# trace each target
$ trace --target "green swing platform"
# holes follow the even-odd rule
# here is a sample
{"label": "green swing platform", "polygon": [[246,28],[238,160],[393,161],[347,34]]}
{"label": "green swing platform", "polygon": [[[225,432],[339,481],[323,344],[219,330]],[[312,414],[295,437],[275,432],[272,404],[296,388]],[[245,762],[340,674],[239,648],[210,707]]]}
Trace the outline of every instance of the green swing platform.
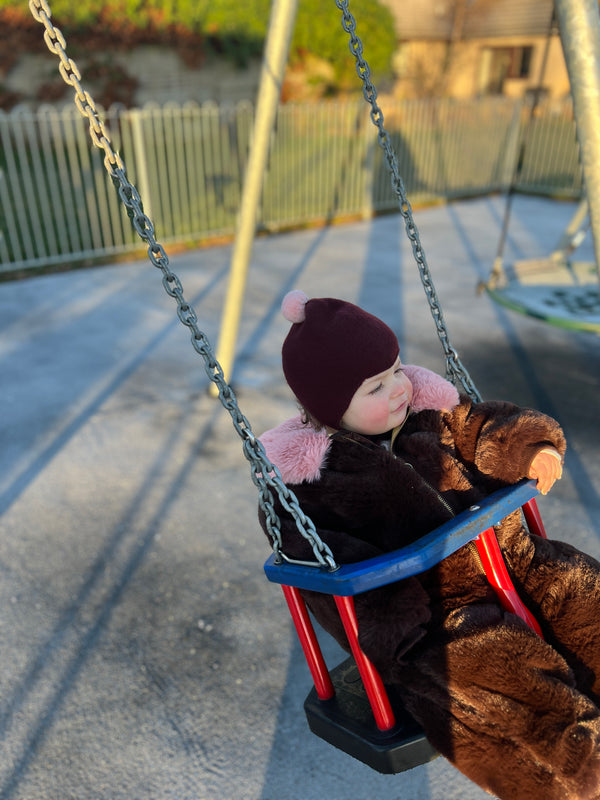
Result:
{"label": "green swing platform", "polygon": [[600,278],[596,264],[591,261],[575,260],[574,254],[585,238],[590,226],[588,199],[583,199],[578,205],[571,219],[552,252],[546,257],[517,260],[508,264],[504,262],[503,254],[508,228],[513,192],[508,193],[504,224],[497,255],[490,277],[481,287],[496,302],[514,311],[537,319],[560,328],[600,334]]}
{"label": "green swing platform", "polygon": [[493,285],[485,285],[485,291],[495,301],[512,310],[561,328],[600,334],[600,288],[595,264],[568,260],[559,261],[550,257],[545,259],[520,260],[503,267],[502,277]]}

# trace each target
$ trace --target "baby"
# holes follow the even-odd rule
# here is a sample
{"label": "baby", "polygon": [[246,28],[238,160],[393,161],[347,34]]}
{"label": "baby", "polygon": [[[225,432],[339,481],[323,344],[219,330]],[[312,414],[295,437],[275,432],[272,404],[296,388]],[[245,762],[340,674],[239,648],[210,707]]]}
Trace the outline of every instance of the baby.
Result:
{"label": "baby", "polygon": [[[515,511],[495,531],[517,593],[542,626],[543,640],[514,615],[504,611],[486,578],[474,547],[464,547],[425,573],[355,597],[360,644],[387,683],[396,685],[412,715],[420,722],[433,746],[467,776],[501,800],[600,800],[600,564],[567,544],[529,535]],[[277,467],[340,564],[359,561],[409,544],[494,491],[529,476],[544,494],[561,475],[565,441],[559,425],[546,415],[504,402],[474,403],[427,369],[402,365],[396,335],[382,321],[350,303],[332,298],[310,299],[296,290],[285,297],[282,311],[292,325],[282,348],[283,371],[303,413],[260,437],[270,459]],[[303,597],[319,622],[347,649],[347,642],[332,597],[304,590]],[[289,515],[279,505],[284,552],[294,558],[310,560],[312,553]]]}

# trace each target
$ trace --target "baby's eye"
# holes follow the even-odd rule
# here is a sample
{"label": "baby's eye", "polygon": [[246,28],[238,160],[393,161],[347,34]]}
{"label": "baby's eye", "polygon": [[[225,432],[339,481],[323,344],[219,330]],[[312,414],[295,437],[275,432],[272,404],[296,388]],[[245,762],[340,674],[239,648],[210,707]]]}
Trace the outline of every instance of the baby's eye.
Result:
{"label": "baby's eye", "polygon": [[394,374],[404,373],[402,372],[404,372],[404,368],[405,367],[401,366],[396,369]]}
{"label": "baby's eye", "polygon": [[373,395],[380,391],[383,387],[383,383],[378,384],[374,389],[369,392],[369,395]]}

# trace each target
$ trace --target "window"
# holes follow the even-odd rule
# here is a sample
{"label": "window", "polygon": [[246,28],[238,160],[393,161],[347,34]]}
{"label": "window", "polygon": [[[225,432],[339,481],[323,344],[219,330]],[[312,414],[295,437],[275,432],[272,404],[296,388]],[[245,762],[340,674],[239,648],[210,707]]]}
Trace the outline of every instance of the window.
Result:
{"label": "window", "polygon": [[504,83],[507,79],[528,79],[530,74],[533,51],[533,46],[515,46],[513,47],[497,47],[485,48],[482,54],[480,84],[482,92],[486,94],[502,94]]}
{"label": "window", "polygon": [[509,55],[509,65],[506,78],[529,78],[532,57],[533,47],[529,46],[518,47],[506,48]]}

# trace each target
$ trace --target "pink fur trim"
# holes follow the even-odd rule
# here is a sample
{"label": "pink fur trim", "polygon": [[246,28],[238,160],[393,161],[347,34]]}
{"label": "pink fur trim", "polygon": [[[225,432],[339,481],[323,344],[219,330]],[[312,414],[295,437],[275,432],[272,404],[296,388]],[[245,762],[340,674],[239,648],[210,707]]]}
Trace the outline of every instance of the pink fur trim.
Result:
{"label": "pink fur trim", "polygon": [[428,409],[443,410],[450,410],[457,406],[459,402],[458,391],[450,382],[433,372],[425,368],[412,365],[405,365],[404,370],[413,387],[413,400],[411,406],[413,413]]}
{"label": "pink fur trim", "polygon": [[[330,440],[325,430],[317,431],[309,425],[303,424],[301,417],[297,416],[266,432],[260,438],[270,461],[277,466],[285,483],[296,484],[306,481],[311,482],[319,480],[322,468],[325,466]],[[413,385],[413,400],[411,407],[413,414],[427,409],[438,410],[450,410],[459,404],[458,392],[455,387],[442,377],[425,368],[405,364],[404,369],[407,376]]]}
{"label": "pink fur trim", "polygon": [[302,417],[298,416],[284,422],[277,427],[263,434],[259,439],[265,448],[269,460],[277,466],[285,483],[296,484],[306,481],[312,482],[320,479],[321,469],[325,464],[326,454],[330,444],[328,435],[325,430],[316,431],[312,426],[302,423]]}

